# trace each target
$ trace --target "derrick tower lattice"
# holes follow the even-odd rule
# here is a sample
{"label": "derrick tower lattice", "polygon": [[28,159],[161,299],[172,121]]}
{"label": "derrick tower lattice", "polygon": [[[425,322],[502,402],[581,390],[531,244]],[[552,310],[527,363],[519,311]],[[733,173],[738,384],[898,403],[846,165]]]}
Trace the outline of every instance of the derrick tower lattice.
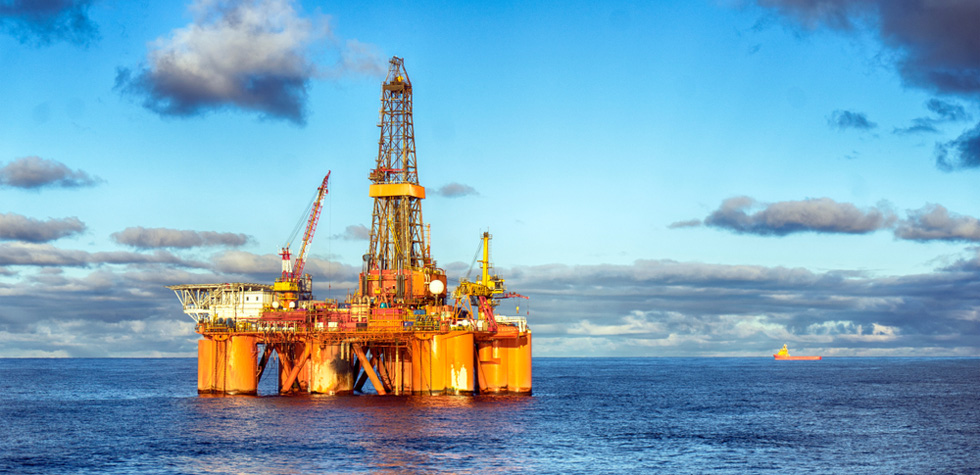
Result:
{"label": "derrick tower lattice", "polygon": [[[382,86],[379,118],[380,136],[376,167],[368,174],[371,182],[369,194],[374,200],[369,250],[364,257],[364,268],[362,274],[362,295],[370,293],[404,299],[413,297],[405,281],[415,275],[424,275],[424,285],[432,281],[431,275],[435,270],[429,252],[423,227],[421,200],[425,198],[425,189],[419,183],[416,158],[412,104],[412,85],[401,58],[393,57],[389,63],[389,70]],[[413,291],[418,298],[426,294],[420,287]],[[376,285],[370,284],[364,279],[381,281]],[[391,286],[385,284],[390,278],[394,279]]]}
{"label": "derrick tower lattice", "polygon": [[388,74],[382,88],[379,124],[380,129],[379,150],[375,169],[368,175],[372,183],[371,194],[374,199],[371,236],[368,260],[368,270],[404,270],[421,268],[424,264],[421,201],[424,197],[424,189],[419,184],[417,170],[412,109],[412,86],[401,58],[394,57],[390,61]]}

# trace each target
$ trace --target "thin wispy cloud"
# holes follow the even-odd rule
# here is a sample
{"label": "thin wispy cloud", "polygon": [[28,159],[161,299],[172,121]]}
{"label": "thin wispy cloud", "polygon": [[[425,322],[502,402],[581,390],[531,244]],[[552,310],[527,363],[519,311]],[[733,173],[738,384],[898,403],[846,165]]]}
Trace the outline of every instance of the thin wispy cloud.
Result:
{"label": "thin wispy cloud", "polygon": [[894,133],[902,135],[929,133],[939,133],[938,126],[942,124],[953,122],[957,122],[971,119],[970,115],[962,105],[956,104],[933,98],[926,103],[926,107],[934,114],[932,117],[920,117],[913,120],[911,126],[900,128],[895,128]]}
{"label": "thin wispy cloud", "polygon": [[937,122],[929,118],[917,118],[912,120],[912,124],[906,127],[898,127],[894,128],[893,133],[900,135],[907,135],[926,134],[939,133],[939,129],[936,127]]}
{"label": "thin wispy cloud", "polygon": [[937,167],[944,171],[952,171],[960,169],[972,169],[980,167],[980,123],[973,128],[965,131],[956,139],[941,143],[937,143],[935,149],[935,158]]}
{"label": "thin wispy cloud", "polygon": [[937,116],[937,120],[946,121],[956,121],[971,120],[971,116],[962,105],[949,102],[934,98],[926,102],[926,107]]}
{"label": "thin wispy cloud", "polygon": [[699,219],[693,219],[689,220],[685,220],[672,223],[668,225],[668,229],[690,228],[695,227],[700,227],[704,223]]}
{"label": "thin wispy cloud", "polygon": [[468,185],[452,182],[441,187],[435,192],[440,196],[450,198],[454,198],[479,194],[474,188]]}
{"label": "thin wispy cloud", "polygon": [[376,46],[351,39],[346,41],[340,52],[340,59],[335,65],[317,66],[317,77],[325,79],[336,79],[360,76],[376,77],[385,75],[386,71],[385,65],[386,61]]}
{"label": "thin wispy cloud", "polygon": [[331,239],[338,239],[356,241],[365,241],[370,239],[370,229],[363,225],[357,224],[359,225],[350,225],[345,228],[344,232],[337,234],[331,236]]}
{"label": "thin wispy cloud", "polygon": [[10,34],[23,44],[38,46],[45,46],[55,42],[61,41],[84,46],[99,38],[99,30],[87,14],[92,0],[5,0],[0,3],[0,31]]}
{"label": "thin wispy cloud", "polygon": [[876,128],[877,124],[868,120],[867,116],[863,113],[843,110],[835,110],[828,119],[828,124],[833,128],[840,130],[852,129],[863,130],[870,130]]}
{"label": "thin wispy cloud", "polygon": [[94,186],[103,182],[101,178],[93,176],[82,170],[72,170],[66,165],[58,161],[34,156],[30,156],[13,160],[0,168],[0,187],[7,187],[34,190],[44,188],[73,188]]}
{"label": "thin wispy cloud", "polygon": [[[256,254],[244,251],[234,250],[228,250],[214,254],[211,258],[211,270],[227,280],[228,276],[245,279],[249,281],[269,282],[278,277],[281,271],[281,257],[274,254]],[[311,256],[306,263],[304,272],[313,276],[315,284],[326,285],[341,289],[357,287],[359,268],[327,259]]]}

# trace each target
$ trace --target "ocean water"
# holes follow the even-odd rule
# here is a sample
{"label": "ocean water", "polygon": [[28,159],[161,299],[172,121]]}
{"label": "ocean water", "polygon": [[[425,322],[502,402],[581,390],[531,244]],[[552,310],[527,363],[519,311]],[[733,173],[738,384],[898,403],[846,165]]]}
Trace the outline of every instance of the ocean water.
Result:
{"label": "ocean water", "polygon": [[832,358],[814,362],[776,362],[769,358],[645,358],[567,359],[535,358],[533,397],[432,397],[322,396],[198,397],[195,359],[0,359],[0,474],[99,474],[512,473],[663,473],[667,474],[820,473],[863,474],[980,473],[980,359],[881,358]]}

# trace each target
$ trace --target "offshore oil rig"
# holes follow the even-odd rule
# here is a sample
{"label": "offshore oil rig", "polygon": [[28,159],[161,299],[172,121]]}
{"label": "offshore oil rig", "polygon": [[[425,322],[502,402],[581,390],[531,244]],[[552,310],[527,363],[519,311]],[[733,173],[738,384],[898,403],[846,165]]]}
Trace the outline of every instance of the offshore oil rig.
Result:
{"label": "offshore oil rig", "polygon": [[464,278],[450,295],[446,275],[431,257],[428,227],[423,226],[421,204],[426,190],[418,182],[412,113],[412,86],[401,58],[393,57],[382,86],[379,149],[375,168],[370,173],[369,195],[374,201],[369,249],[364,258],[357,291],[344,302],[314,299],[311,275],[304,273],[309,247],[317,226],[330,175],[324,177],[312,205],[299,252],[294,262],[288,244],[280,250],[282,273],[273,285],[246,283],[196,284],[171,286],[202,338],[198,341],[198,394],[255,394],[270,360],[277,359],[279,394],[350,394],[362,392],[368,380],[377,395],[461,394],[532,394],[531,333],[524,317],[496,315],[495,310],[501,298],[528,298],[506,290],[503,279],[492,273],[489,255],[490,233],[482,233],[481,279],[472,282]]}

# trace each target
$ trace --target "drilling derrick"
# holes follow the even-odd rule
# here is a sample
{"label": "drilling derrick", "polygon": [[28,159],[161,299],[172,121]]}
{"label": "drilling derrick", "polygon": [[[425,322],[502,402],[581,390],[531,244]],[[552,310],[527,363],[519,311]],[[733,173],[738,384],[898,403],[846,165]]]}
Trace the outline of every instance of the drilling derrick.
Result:
{"label": "drilling derrick", "polygon": [[425,197],[425,189],[419,183],[417,171],[412,108],[412,86],[401,58],[392,57],[382,89],[379,124],[380,136],[376,165],[369,175],[370,183],[369,194],[374,200],[369,250],[365,256],[360,281],[359,296],[371,298],[387,304],[430,305],[443,304],[445,299],[446,280],[444,272],[436,267],[430,256],[423,229],[421,202]]}

